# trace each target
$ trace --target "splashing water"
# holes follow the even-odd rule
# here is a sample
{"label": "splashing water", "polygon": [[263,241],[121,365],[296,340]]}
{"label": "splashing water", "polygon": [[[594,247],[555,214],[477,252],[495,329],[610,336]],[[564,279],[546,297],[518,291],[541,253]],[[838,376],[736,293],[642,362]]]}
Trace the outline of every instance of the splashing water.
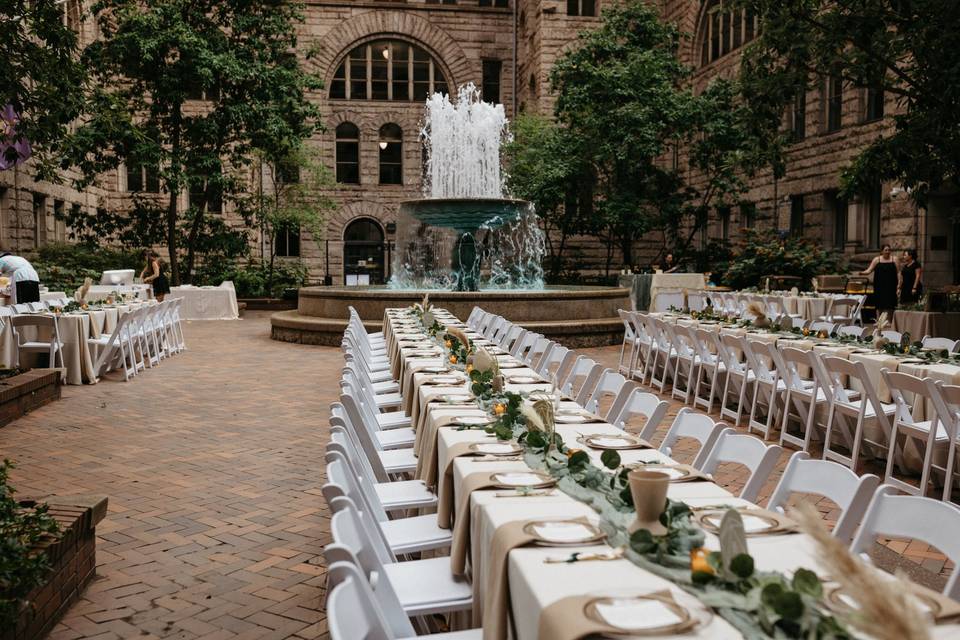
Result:
{"label": "splashing water", "polygon": [[[515,204],[513,215],[495,214],[478,218],[467,202],[450,210],[457,223],[401,225],[389,288],[397,289],[423,288],[430,289],[542,289],[544,285],[542,263],[545,252],[545,237],[530,203]],[[425,123],[420,133],[427,155],[423,193],[427,199],[503,199],[505,176],[501,169],[500,146],[510,138],[503,105],[481,102],[479,91],[472,83],[460,88],[455,103],[439,92],[427,99]],[[461,280],[470,277],[479,281],[465,286]]]}

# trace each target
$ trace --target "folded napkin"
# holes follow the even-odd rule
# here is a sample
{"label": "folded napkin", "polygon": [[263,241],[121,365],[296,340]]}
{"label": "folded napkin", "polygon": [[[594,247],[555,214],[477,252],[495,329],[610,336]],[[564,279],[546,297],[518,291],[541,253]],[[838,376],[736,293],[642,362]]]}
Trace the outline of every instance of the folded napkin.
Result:
{"label": "folded napkin", "polygon": [[[461,485],[461,490],[456,500],[454,525],[452,538],[451,557],[451,570],[454,576],[464,576],[466,571],[466,557],[470,547],[470,509],[471,495],[473,491],[489,488],[497,484],[491,477],[491,471],[470,474],[465,477]],[[450,516],[449,505],[439,504],[438,505],[438,527],[449,526]]]}
{"label": "folded napkin", "polygon": [[[624,635],[624,629],[610,625],[586,615],[585,611],[589,603],[598,597],[590,595],[577,595],[560,599],[544,608],[539,615],[538,640],[577,640],[602,635]],[[699,623],[695,616],[684,622],[675,613],[651,599],[649,606],[639,602],[635,610],[631,613],[631,617],[642,618],[648,623],[653,622],[652,617],[662,618],[661,623],[665,626],[673,624],[672,628],[664,630],[664,634],[677,634],[688,631]],[[667,590],[653,594],[660,600],[667,603],[675,602],[672,594]],[[488,640],[485,627],[484,640]]]}
{"label": "folded napkin", "polygon": [[432,414],[428,416],[421,427],[415,434],[415,452],[417,456],[417,467],[414,478],[424,481],[428,487],[435,487],[438,481],[437,444],[439,428],[455,423],[466,412],[480,413],[478,409],[462,409],[457,414],[441,415]]}
{"label": "folded napkin", "polygon": [[449,520],[449,516],[452,515],[454,494],[453,487],[453,463],[457,457],[469,455],[478,455],[477,451],[471,448],[478,442],[463,442],[454,444],[447,449],[447,463],[443,473],[439,476],[437,493],[439,505],[438,512],[446,515],[448,520],[439,522],[440,528],[449,528],[453,525]]}
{"label": "folded napkin", "polygon": [[[510,552],[514,549],[531,543],[536,539],[533,535],[524,530],[528,524],[544,520],[539,518],[506,523],[497,528],[492,539],[489,552],[490,556],[487,566],[485,580],[485,590],[481,595],[479,587],[480,580],[475,576],[473,582],[473,598],[472,621],[474,627],[483,626],[483,640],[508,640],[510,635],[509,606],[510,601],[507,562]],[[582,517],[570,520],[589,525],[588,519]]]}

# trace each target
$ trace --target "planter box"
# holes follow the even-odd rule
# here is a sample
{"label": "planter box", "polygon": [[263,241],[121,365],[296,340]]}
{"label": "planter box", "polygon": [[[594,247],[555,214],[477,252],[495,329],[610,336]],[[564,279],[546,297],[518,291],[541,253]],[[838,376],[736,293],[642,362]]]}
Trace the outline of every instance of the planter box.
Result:
{"label": "planter box", "polygon": [[23,373],[0,380],[0,428],[33,410],[50,402],[57,400],[61,397],[61,377],[59,369],[33,369]]}
{"label": "planter box", "polygon": [[39,546],[49,559],[51,569],[46,582],[33,590],[27,597],[30,605],[22,611],[16,628],[0,630],[0,640],[40,640],[52,629],[72,603],[77,600],[85,587],[94,576],[96,565],[95,547],[96,537],[95,528],[107,512],[107,498],[93,496],[53,497],[45,500],[49,505],[49,513],[60,524],[61,536]]}

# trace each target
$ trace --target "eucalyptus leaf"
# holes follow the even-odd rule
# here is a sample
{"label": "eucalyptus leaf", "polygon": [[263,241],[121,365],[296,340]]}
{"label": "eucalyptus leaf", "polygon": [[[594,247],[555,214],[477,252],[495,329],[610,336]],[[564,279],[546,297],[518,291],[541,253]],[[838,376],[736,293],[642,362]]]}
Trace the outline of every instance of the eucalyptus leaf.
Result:
{"label": "eucalyptus leaf", "polygon": [[601,461],[608,469],[618,469],[621,465],[621,455],[615,450],[609,449],[602,452],[601,457]]}

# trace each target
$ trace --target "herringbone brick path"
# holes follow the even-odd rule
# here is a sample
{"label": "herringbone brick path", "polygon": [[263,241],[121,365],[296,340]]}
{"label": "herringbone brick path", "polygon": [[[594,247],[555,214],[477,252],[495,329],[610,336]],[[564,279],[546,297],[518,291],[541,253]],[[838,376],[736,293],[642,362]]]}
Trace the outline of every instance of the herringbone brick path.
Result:
{"label": "herringbone brick path", "polygon": [[[109,380],[92,387],[65,387],[63,398],[0,430],[0,455],[18,461],[12,480],[23,496],[85,493],[109,496],[110,512],[98,529],[98,576],[49,637],[55,640],[137,638],[164,638],[213,640],[327,637],[322,605],[324,574],[320,552],[330,539],[328,514],[321,493],[328,404],[336,398],[342,359],[338,349],[281,343],[269,340],[269,313],[250,312],[239,322],[194,322],[184,326],[190,350],[127,383]],[[885,543],[891,553],[886,565],[904,561],[924,568],[920,580],[938,589],[953,568],[937,551],[915,541],[890,540]],[[742,468],[720,468],[716,480],[737,492],[747,477]],[[615,368],[619,346],[586,351],[593,357]],[[761,497],[768,497],[788,458],[785,453]],[[822,499],[817,504],[827,521],[836,521],[835,507]],[[678,445],[676,457],[686,461],[692,450]],[[682,405],[673,402],[667,423]]]}
{"label": "herringbone brick path", "polygon": [[322,637],[326,629],[321,603],[324,574],[319,555],[329,536],[328,516],[321,492],[327,406],[334,397],[342,363],[338,350],[281,343],[270,340],[267,314],[249,313],[238,322],[194,322],[184,326],[189,349],[129,382],[107,381],[92,387],[65,387],[63,398],[0,430],[0,452],[18,463],[12,481],[22,495],[90,493],[109,496],[109,516],[98,526],[98,576],[51,635],[52,639],[170,638],[215,640]]}

